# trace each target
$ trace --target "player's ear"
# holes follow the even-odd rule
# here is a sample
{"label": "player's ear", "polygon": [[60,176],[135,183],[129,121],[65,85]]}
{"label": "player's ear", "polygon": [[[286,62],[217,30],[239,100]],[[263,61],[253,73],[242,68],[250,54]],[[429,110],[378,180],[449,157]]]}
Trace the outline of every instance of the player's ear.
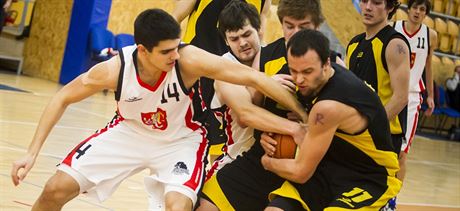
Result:
{"label": "player's ear", "polygon": [[143,45],[142,44],[138,44],[137,47],[138,53],[145,55],[146,55],[147,52],[149,52],[147,48]]}

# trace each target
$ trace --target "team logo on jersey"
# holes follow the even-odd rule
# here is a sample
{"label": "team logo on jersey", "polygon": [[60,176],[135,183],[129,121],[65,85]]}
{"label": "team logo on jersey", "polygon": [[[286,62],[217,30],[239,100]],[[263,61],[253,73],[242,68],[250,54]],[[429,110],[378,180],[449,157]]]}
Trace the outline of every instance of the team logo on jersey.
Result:
{"label": "team logo on jersey", "polygon": [[143,99],[141,98],[135,97],[131,97],[127,99],[126,98],[125,102],[133,102],[138,101]]}
{"label": "team logo on jersey", "polygon": [[157,108],[159,109],[155,112],[143,113],[141,111],[141,115],[142,121],[145,125],[152,126],[153,129],[165,130],[166,129],[168,125],[167,120],[167,116],[166,111],[165,111],[160,108]]}
{"label": "team logo on jersey", "polygon": [[410,59],[410,67],[412,70],[413,65],[414,67],[416,57],[416,53],[415,52],[411,52]]}
{"label": "team logo on jersey", "polygon": [[183,162],[177,162],[174,166],[174,168],[172,172],[174,174],[178,175],[183,174],[187,174],[188,176],[189,172],[185,163]]}

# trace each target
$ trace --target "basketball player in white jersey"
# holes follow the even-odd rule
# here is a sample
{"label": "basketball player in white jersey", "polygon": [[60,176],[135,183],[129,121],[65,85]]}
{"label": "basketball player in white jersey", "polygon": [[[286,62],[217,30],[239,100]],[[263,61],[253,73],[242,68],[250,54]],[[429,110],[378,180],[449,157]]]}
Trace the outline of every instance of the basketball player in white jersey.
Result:
{"label": "basketball player in white jersey", "polygon": [[[231,162],[251,147],[255,140],[253,136],[254,128],[264,131],[286,134],[296,137],[300,141],[304,135],[302,127],[297,123],[278,116],[260,107],[253,104],[250,92],[243,86],[232,84],[222,81],[216,81],[214,85],[216,91],[211,105],[213,109],[222,111],[219,119],[223,121],[224,129],[227,137],[227,141],[223,148],[224,154],[214,162],[208,174],[208,178],[214,173],[225,165]],[[219,18],[219,30],[230,50],[222,56],[232,61],[251,67],[261,48],[260,39],[260,32],[261,26],[260,17],[255,7],[240,0],[232,0],[222,11]],[[278,127],[282,124],[289,125],[288,127]]]}
{"label": "basketball player in white jersey", "polygon": [[[427,27],[423,22],[426,15],[429,14],[431,8],[431,4],[429,0],[408,0],[408,20],[406,21],[401,20],[394,22],[394,29],[405,36],[410,44],[411,56],[410,65],[409,96],[407,112],[407,116],[406,141],[402,143],[400,157],[399,155],[400,170],[397,175],[400,180],[404,179],[406,171],[406,167],[405,165],[408,153],[417,127],[419,112],[422,101],[421,93],[425,90],[427,91],[427,102],[428,108],[425,114],[430,116],[435,106],[433,99],[434,94],[433,89],[433,76],[431,66],[431,61],[434,50],[437,45],[437,34],[434,30]],[[426,84],[423,83],[422,74],[425,69]]]}
{"label": "basketball player in white jersey", "polygon": [[118,56],[98,64],[63,87],[53,98],[45,109],[26,155],[14,162],[11,175],[14,184],[18,185],[31,169],[48,134],[62,115],[68,105],[82,100],[104,89],[116,90],[117,115],[107,126],[77,145],[60,164],[57,171],[48,181],[42,193],[31,210],[60,210],[66,203],[83,192],[101,201],[107,199],[124,179],[144,169],[151,169],[151,179],[160,183],[164,194],[166,210],[191,210],[197,199],[197,194],[203,182],[205,153],[207,145],[204,129],[197,123],[192,121],[191,95],[195,94],[189,90],[199,77],[205,76],[215,79],[254,87],[272,97],[305,118],[306,115],[299,103],[281,85],[275,85],[273,80],[243,65],[231,62],[192,46],[180,46],[180,27],[173,17],[160,9],[149,9],[139,14],[134,24],[134,34],[136,45],[123,48]]}

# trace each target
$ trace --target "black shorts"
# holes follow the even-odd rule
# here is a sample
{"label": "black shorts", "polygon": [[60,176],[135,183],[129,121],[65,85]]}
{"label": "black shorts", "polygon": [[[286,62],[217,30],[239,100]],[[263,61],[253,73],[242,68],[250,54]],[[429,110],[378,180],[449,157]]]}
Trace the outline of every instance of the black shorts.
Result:
{"label": "black shorts", "polygon": [[[378,210],[384,206],[392,198],[399,192],[402,183],[394,177],[388,177],[383,174],[364,174],[352,171],[344,167],[332,164],[328,165],[318,166],[317,170],[311,178],[304,184],[300,184],[285,182],[283,186],[270,194],[270,198],[275,203],[270,203],[270,206],[281,208],[286,210],[286,203],[297,203],[292,205],[292,210],[297,210],[301,205],[304,209],[314,211],[319,210],[339,208],[340,210],[351,209],[367,208],[371,210]],[[289,201],[284,198],[291,198]]]}
{"label": "black shorts", "polygon": [[256,211],[265,209],[269,202],[268,198],[268,194],[272,191],[280,187],[284,180],[273,173],[265,170],[261,164],[260,160],[260,156],[249,156],[245,155],[237,158],[234,162],[228,164],[221,169],[205,183],[202,191],[201,196],[216,205],[221,210]]}
{"label": "black shorts", "polygon": [[394,151],[399,157],[399,153],[400,155],[402,143],[406,141],[405,139],[405,135],[403,134],[391,134],[392,141],[394,149]]}

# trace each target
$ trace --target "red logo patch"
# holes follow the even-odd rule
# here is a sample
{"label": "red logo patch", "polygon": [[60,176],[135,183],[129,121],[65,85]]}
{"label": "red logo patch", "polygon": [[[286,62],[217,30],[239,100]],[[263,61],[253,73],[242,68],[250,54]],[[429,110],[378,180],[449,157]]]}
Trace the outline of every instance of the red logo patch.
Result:
{"label": "red logo patch", "polygon": [[166,129],[168,125],[167,120],[167,116],[166,111],[165,111],[160,108],[158,108],[158,109],[156,112],[142,113],[141,114],[142,121],[145,125],[152,126],[153,129],[165,130]]}

